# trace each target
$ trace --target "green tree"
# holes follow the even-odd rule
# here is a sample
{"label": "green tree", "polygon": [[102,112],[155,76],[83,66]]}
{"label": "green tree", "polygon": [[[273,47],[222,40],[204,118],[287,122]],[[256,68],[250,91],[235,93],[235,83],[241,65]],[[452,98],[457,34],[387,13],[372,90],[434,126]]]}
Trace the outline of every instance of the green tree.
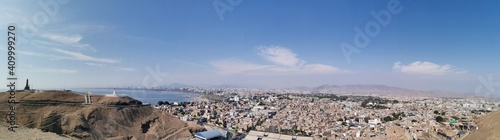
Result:
{"label": "green tree", "polygon": [[414,123],[418,121],[413,119],[412,122]]}
{"label": "green tree", "polygon": [[440,116],[438,116],[434,119],[438,122],[443,122],[444,120],[444,118]]}
{"label": "green tree", "polygon": [[348,99],[348,96],[340,96],[339,99],[340,97],[340,101],[344,101]]}
{"label": "green tree", "polygon": [[439,114],[439,111],[435,110],[434,113],[435,114]]}
{"label": "green tree", "polygon": [[367,106],[368,100],[364,100],[361,104],[362,107],[366,108]]}
{"label": "green tree", "polygon": [[384,123],[385,122],[389,122],[394,120],[393,119],[391,116],[387,116],[383,118]]}
{"label": "green tree", "polygon": [[162,101],[158,101],[158,105],[163,105],[165,103]]}

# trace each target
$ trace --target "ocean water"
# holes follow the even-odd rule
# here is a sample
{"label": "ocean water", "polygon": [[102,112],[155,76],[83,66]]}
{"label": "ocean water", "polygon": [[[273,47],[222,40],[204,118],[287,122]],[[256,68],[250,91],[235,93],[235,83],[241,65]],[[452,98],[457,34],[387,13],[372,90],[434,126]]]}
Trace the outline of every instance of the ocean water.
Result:
{"label": "ocean water", "polygon": [[[178,92],[166,91],[134,90],[115,90],[117,94],[122,95],[126,95],[135,99],[139,100],[144,103],[146,103],[157,104],[159,100],[160,101],[177,102],[185,102],[189,101],[194,98],[200,96],[199,94]],[[113,89],[95,89],[85,88],[83,89],[71,89],[72,91],[83,92],[89,92],[93,94],[100,95],[111,94],[113,93]]]}

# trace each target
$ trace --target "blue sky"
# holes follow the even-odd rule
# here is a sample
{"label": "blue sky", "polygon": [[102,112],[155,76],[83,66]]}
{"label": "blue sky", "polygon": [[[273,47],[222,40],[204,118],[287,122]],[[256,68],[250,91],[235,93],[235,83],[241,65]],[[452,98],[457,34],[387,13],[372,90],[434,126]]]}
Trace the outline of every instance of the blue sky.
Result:
{"label": "blue sky", "polygon": [[[491,75],[493,82],[500,81],[499,67],[500,39],[500,1],[425,1],[397,0],[371,1],[335,0],[302,1],[296,0],[242,0],[238,1],[214,0],[199,1],[187,0],[153,1],[111,0],[107,1],[45,0],[36,2],[21,0],[5,2],[0,7],[0,32],[5,32],[9,22],[18,24],[17,70],[18,78],[23,79],[29,78],[35,88],[62,88],[116,86],[151,86],[178,83],[197,85],[212,85],[225,84],[275,88],[302,86],[317,86],[325,84],[380,84],[422,90],[440,90],[473,93],[478,86],[485,90],[487,86],[477,78]],[[342,43],[350,44],[358,52],[350,54],[343,51]],[[370,12],[390,14],[390,21],[384,14],[380,22]],[[360,39],[354,28],[359,28],[370,41]],[[356,46],[355,41],[362,42],[364,46]],[[2,55],[6,55],[6,49],[1,49]],[[7,73],[5,68],[1,73]]]}

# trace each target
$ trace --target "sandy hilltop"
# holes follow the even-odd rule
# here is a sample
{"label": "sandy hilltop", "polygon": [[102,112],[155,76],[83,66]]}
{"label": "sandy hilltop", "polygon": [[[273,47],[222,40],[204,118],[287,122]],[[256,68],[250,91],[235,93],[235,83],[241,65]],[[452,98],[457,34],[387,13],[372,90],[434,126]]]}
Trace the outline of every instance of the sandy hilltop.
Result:
{"label": "sandy hilltop", "polygon": [[[83,104],[85,101],[84,95],[68,92],[44,92],[38,93],[18,92],[15,99],[19,102],[16,106],[16,112],[17,122],[23,129],[21,130],[38,129],[47,132],[52,132],[71,139],[114,139],[118,140],[123,139],[179,139],[192,138],[192,133],[202,130],[201,126],[193,125],[189,125],[181,120],[171,115],[164,113],[150,106],[143,106],[141,102],[129,97],[116,97],[92,96],[93,104]],[[0,106],[7,106],[8,93],[0,93]],[[7,123],[6,117],[0,120],[1,125],[6,129]],[[0,139],[9,139],[10,131],[6,134],[2,133]],[[0,108],[0,115],[5,116],[8,108]],[[36,135],[29,138],[36,139]],[[25,133],[31,131],[21,131]],[[39,137],[45,137],[40,134]]]}
{"label": "sandy hilltop", "polygon": [[479,129],[478,130],[471,133],[466,137],[465,136],[464,140],[500,140],[500,120],[499,122],[500,116],[500,111],[496,111],[488,114],[477,119]]}
{"label": "sandy hilltop", "polygon": [[71,140],[71,138],[61,136],[51,132],[44,132],[39,129],[29,128],[20,128],[16,129],[16,132],[9,131],[7,127],[1,126],[0,129],[0,140]]}

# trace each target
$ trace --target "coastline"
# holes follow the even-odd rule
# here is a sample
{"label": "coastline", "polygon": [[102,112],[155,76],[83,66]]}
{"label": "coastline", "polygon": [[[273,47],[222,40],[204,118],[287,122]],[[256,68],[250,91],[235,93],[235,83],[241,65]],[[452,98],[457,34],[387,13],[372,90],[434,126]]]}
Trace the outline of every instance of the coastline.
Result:
{"label": "coastline", "polygon": [[194,98],[201,96],[203,96],[202,93],[192,92],[180,91],[152,90],[138,89],[116,88],[76,88],[71,90],[78,92],[90,92],[95,95],[102,95],[111,94],[113,91],[113,89],[116,90],[117,94],[120,94],[125,95],[138,100],[144,103],[156,104],[158,101],[181,102],[188,102]]}

